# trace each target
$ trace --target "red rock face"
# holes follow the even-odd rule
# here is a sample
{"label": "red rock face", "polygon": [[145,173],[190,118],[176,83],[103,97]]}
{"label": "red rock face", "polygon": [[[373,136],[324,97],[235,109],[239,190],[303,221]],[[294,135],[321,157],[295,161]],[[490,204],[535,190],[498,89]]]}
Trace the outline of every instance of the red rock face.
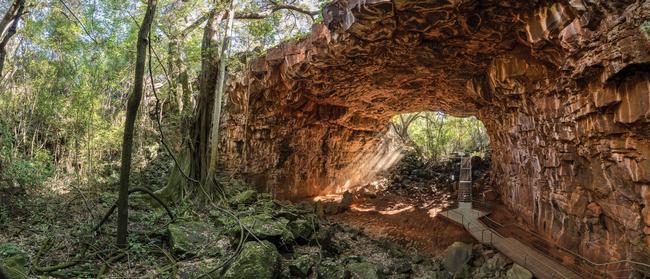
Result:
{"label": "red rock face", "polygon": [[540,234],[565,247],[574,249],[596,261],[627,259],[650,260],[650,37],[650,1],[520,1],[340,0],[325,8],[325,25],[315,25],[309,38],[275,47],[253,62],[244,77],[231,87],[223,120],[222,164],[224,169],[249,179],[260,188],[285,198],[298,198],[322,194],[365,181],[374,170],[395,159],[383,137],[390,117],[399,113],[439,109],[453,115],[476,115],[486,124],[493,149],[493,175],[503,202]]}

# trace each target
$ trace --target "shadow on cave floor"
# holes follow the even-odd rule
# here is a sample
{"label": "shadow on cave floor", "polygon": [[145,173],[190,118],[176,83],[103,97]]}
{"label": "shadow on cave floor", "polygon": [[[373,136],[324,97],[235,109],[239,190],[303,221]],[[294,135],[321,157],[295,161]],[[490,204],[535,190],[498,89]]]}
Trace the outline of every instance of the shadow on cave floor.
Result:
{"label": "shadow on cave floor", "polygon": [[[353,194],[352,203],[347,211],[337,214],[331,214],[327,216],[330,221],[343,224],[363,231],[374,238],[386,238],[402,246],[409,251],[415,254],[422,254],[439,255],[450,245],[456,241],[475,243],[471,235],[461,227],[438,215],[438,213],[449,207],[453,206],[456,197],[455,188],[457,183],[459,158],[442,164],[434,165],[428,165],[411,156],[407,156],[386,172],[380,175],[377,180],[361,188]],[[482,177],[489,168],[489,163],[480,162],[474,173],[475,177]]]}

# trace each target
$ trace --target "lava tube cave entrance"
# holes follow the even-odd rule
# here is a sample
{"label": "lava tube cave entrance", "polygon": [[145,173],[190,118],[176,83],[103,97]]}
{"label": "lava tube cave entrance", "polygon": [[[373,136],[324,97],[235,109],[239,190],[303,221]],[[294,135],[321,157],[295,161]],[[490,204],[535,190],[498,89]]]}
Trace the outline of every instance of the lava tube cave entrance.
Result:
{"label": "lava tube cave entrance", "polygon": [[455,241],[474,241],[462,228],[453,225],[437,215],[442,211],[454,205],[458,195],[459,173],[462,158],[467,158],[472,165],[471,176],[475,199],[494,198],[487,175],[490,167],[490,152],[489,139],[486,128],[480,120],[475,117],[455,117],[439,111],[423,111],[412,113],[398,114],[391,118],[387,130],[377,146],[361,153],[355,173],[354,184],[348,179],[345,184],[337,186],[336,192],[316,197],[312,200],[322,203],[324,213],[334,222],[345,224],[376,237],[386,237],[411,249],[419,249],[426,253],[437,254]]}

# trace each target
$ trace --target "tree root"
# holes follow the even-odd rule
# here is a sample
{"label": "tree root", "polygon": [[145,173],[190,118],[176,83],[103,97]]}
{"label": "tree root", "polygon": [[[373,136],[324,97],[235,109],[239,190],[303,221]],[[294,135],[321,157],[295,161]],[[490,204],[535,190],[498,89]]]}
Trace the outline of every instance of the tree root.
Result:
{"label": "tree root", "polygon": [[115,262],[121,259],[127,255],[126,251],[122,250],[116,253],[116,254],[105,261],[105,263],[99,271],[96,277],[98,279],[102,277],[104,273],[110,269],[110,265]]}
{"label": "tree root", "polygon": [[158,247],[163,254],[167,257],[170,262],[171,269],[172,274],[171,278],[176,278],[177,276],[178,269],[177,268],[177,263],[173,256],[166,250],[161,247]]}

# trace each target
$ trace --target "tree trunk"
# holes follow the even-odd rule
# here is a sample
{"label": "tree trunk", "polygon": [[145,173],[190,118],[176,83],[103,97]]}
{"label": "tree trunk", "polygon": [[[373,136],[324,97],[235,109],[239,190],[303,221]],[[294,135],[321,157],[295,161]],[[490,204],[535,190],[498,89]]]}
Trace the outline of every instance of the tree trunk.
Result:
{"label": "tree trunk", "polygon": [[183,105],[181,97],[178,93],[178,71],[176,62],[178,58],[180,45],[179,40],[175,37],[169,39],[170,40],[168,44],[168,59],[167,66],[169,77],[169,99],[175,100],[177,112],[181,112],[183,109]]}
{"label": "tree trunk", "polygon": [[219,25],[224,15],[223,11],[218,13],[213,11],[210,15],[204,30],[202,49],[202,66],[200,80],[200,87],[197,107],[198,111],[192,129],[192,157],[190,169],[190,176],[204,184],[206,182],[209,164],[209,152],[210,154],[209,142],[211,133],[212,121],[215,99],[215,94],[217,87],[218,71],[219,69],[218,44],[217,34]]}
{"label": "tree trunk", "polygon": [[0,79],[2,79],[2,75],[6,53],[6,47],[9,41],[13,35],[15,35],[19,21],[25,7],[25,0],[15,0],[0,22]]}
{"label": "tree trunk", "polygon": [[229,15],[228,19],[226,23],[223,38],[221,44],[221,52],[219,58],[219,76],[217,82],[217,86],[215,94],[215,99],[212,120],[212,129],[209,164],[208,171],[208,180],[209,182],[216,172],[216,170],[219,140],[219,135],[221,112],[222,101],[224,93],[224,87],[226,76],[227,50],[228,50],[230,41],[229,33],[232,28],[234,17],[233,0],[231,3],[231,7],[228,13]]}
{"label": "tree trunk", "polygon": [[119,186],[117,232],[117,246],[123,248],[127,248],[128,224],[128,201],[129,181],[132,153],[134,130],[134,126],[137,116],[139,106],[142,98],[144,73],[147,47],[149,42],[149,35],[155,12],[157,0],[148,0],[147,9],[138,34],[136,64],[135,70],[133,94],[129,97],[123,138],[121,164]]}

